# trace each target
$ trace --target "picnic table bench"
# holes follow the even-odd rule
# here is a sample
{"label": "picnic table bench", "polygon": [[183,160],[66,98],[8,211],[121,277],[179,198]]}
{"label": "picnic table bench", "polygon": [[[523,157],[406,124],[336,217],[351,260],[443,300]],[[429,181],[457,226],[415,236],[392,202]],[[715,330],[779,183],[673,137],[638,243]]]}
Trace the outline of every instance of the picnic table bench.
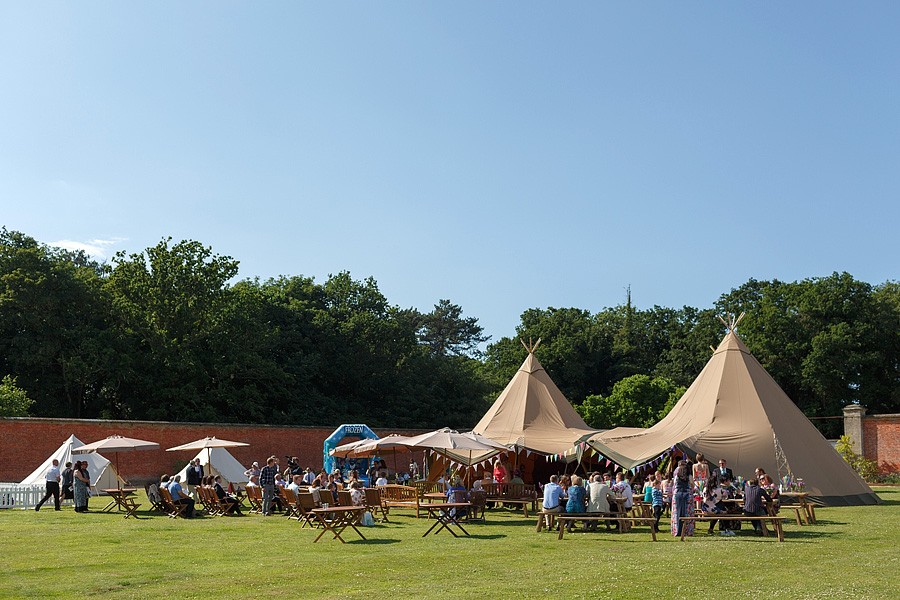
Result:
{"label": "picnic table bench", "polygon": [[551,516],[551,529],[555,521],[559,521],[559,530],[558,539],[563,539],[567,524],[576,521],[588,521],[610,523],[615,523],[619,532],[628,532],[634,523],[649,524],[652,541],[657,541],[654,518],[636,517],[625,516],[624,514],[602,513],[560,513],[541,511],[538,516],[536,531],[541,532],[544,527],[544,517]]}
{"label": "picnic table bench", "polygon": [[136,511],[141,505],[133,496],[136,492],[136,488],[112,488],[100,490],[110,496],[111,502],[100,512],[110,512],[114,510],[124,511],[126,519],[130,517],[138,518]]}
{"label": "picnic table bench", "polygon": [[[789,518],[785,517],[775,516],[770,515],[762,516],[751,516],[740,514],[718,514],[702,513],[702,514],[680,518],[682,521],[703,522],[708,522],[722,520],[726,521],[759,522],[761,526],[763,536],[768,537],[769,533],[765,523],[770,521],[777,536],[778,541],[784,542],[783,522]],[[688,529],[683,526],[682,531],[681,540],[684,541]]]}
{"label": "picnic table bench", "polygon": [[418,491],[415,487],[393,484],[377,487],[381,495],[381,503],[387,513],[390,508],[414,508],[418,519],[420,512],[427,504],[423,500]]}

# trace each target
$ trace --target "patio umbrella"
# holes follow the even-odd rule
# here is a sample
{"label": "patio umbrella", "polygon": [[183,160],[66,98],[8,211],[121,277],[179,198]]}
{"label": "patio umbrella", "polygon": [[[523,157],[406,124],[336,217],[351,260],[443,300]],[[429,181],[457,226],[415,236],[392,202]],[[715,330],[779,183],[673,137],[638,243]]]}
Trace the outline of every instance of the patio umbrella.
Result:
{"label": "patio umbrella", "polygon": [[[486,437],[473,432],[461,433],[448,428],[445,428],[408,438],[403,444],[413,448],[431,450],[451,459],[457,459],[462,453],[468,453],[469,462],[466,466],[471,466],[471,459],[473,452],[477,451],[481,455],[486,452],[495,453],[508,450],[508,448]],[[468,469],[466,473],[468,479]]]}
{"label": "patio umbrella", "polygon": [[410,447],[404,443],[408,437],[395,434],[391,434],[382,438],[374,440],[368,440],[350,451],[347,456],[366,457],[373,457],[390,453],[394,454],[394,467],[395,473],[398,473],[396,461],[396,454],[399,452],[406,452],[410,451]]}
{"label": "patio umbrella", "polygon": [[211,469],[211,448],[228,448],[233,447],[250,446],[246,443],[226,440],[217,438],[214,436],[207,436],[205,438],[167,449],[166,452],[179,451],[189,451],[207,449],[208,457],[208,463]]}
{"label": "patio umbrella", "polygon": [[[107,453],[111,452],[115,454],[116,467],[116,471],[120,476],[118,461],[118,452],[124,452],[133,451],[154,450],[160,448],[158,443],[130,438],[117,435],[113,435],[105,439],[81,446],[72,450],[72,454],[85,454],[93,452],[102,452]],[[121,476],[118,480],[120,489],[121,489]]]}
{"label": "patio umbrella", "polygon": [[348,456],[365,457],[372,457],[383,453],[398,452],[406,452],[410,449],[409,445],[404,443],[411,438],[395,434],[391,434],[382,438],[374,440],[366,440],[366,442],[349,451]]}
{"label": "patio umbrella", "polygon": [[373,441],[372,439],[366,438],[338,446],[332,449],[329,453],[330,456],[345,458],[349,456],[351,452],[360,446]]}

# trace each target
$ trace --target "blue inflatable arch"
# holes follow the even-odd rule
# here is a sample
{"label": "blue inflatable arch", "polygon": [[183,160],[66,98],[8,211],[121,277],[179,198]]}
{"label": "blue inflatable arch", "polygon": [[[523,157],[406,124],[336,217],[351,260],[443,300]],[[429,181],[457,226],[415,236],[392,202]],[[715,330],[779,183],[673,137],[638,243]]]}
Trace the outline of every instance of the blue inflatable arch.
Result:
{"label": "blue inflatable arch", "polygon": [[[324,441],[323,448],[324,459],[323,460],[323,466],[326,472],[330,473],[334,470],[336,463],[335,458],[329,455],[330,451],[339,445],[341,441],[347,437],[352,436],[369,439],[379,439],[379,436],[372,431],[366,424],[344,424],[339,427]],[[357,463],[356,467],[362,476],[366,472],[368,465],[368,459],[357,459]]]}

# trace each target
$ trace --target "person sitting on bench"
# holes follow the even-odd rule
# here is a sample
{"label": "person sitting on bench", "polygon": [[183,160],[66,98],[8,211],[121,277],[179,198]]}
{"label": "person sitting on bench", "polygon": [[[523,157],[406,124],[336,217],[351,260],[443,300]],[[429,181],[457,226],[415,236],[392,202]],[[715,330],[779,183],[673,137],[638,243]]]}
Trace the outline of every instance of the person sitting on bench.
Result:
{"label": "person sitting on bench", "polygon": [[[771,502],[771,498],[767,492],[759,486],[757,479],[752,479],[745,484],[744,489],[744,499],[743,514],[746,516],[765,516],[768,514],[763,499],[767,502]],[[755,519],[752,523],[757,534],[761,534],[761,523]]]}
{"label": "person sitting on bench", "polygon": [[[604,481],[600,474],[593,474],[592,481],[588,487],[588,493],[587,512],[591,513],[610,514],[610,502],[614,502],[614,497],[608,485]],[[597,521],[590,521],[589,525],[592,530],[596,529]],[[606,527],[609,528],[609,522]]]}
{"label": "person sitting on bench", "polygon": [[[571,484],[568,490],[568,500],[566,506],[566,513],[572,513],[577,514],[584,513],[587,505],[587,495],[586,490],[582,485],[582,479],[576,475],[572,475]],[[574,528],[574,521],[568,521],[568,530],[571,532]]]}
{"label": "person sitting on bench", "polygon": [[[558,513],[563,512],[563,508],[562,501],[564,497],[564,489],[558,484],[559,479],[557,475],[552,475],[548,484],[544,488],[542,508],[544,512],[553,513]],[[552,528],[552,515],[545,515],[545,522],[548,530]]]}

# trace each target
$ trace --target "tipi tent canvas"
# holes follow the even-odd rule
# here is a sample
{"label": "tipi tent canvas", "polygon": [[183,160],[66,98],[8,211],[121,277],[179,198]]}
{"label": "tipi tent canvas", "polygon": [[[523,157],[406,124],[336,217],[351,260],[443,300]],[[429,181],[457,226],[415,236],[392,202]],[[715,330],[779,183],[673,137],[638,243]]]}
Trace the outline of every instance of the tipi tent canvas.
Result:
{"label": "tipi tent canvas", "polygon": [[571,449],[577,440],[597,432],[586,424],[548,375],[534,354],[535,347],[529,348],[529,353],[522,365],[490,408],[475,427],[473,431],[506,446],[533,451],[547,455],[560,454]]}
{"label": "tipi tent canvas", "polygon": [[[217,447],[213,448],[200,450],[191,460],[200,459],[205,475],[221,475],[225,487],[230,483],[236,485],[242,485],[248,483],[245,474],[246,468],[237,461],[226,448]],[[187,481],[187,465],[179,472],[182,482]]]}
{"label": "tipi tent canvas", "polygon": [[114,467],[109,460],[97,453],[89,453],[77,455],[73,461],[72,450],[85,444],[75,436],[71,435],[55,452],[48,457],[43,464],[33,471],[30,475],[20,482],[20,485],[43,485],[45,481],[45,474],[50,467],[53,459],[58,459],[61,472],[67,462],[75,462],[75,460],[87,461],[93,487],[97,490],[110,489],[120,487],[117,474]]}
{"label": "tipi tent canvas", "polygon": [[854,505],[879,503],[879,499],[860,477],[838,454],[752,355],[734,331],[732,327],[702,371],[668,415],[650,429],[618,428],[593,435],[587,442],[607,458],[629,469],[651,461],[675,447],[691,453],[700,452],[713,463],[724,457],[736,475],[752,475],[756,467],[762,467],[775,478],[790,473],[803,479],[811,498],[826,505]]}

